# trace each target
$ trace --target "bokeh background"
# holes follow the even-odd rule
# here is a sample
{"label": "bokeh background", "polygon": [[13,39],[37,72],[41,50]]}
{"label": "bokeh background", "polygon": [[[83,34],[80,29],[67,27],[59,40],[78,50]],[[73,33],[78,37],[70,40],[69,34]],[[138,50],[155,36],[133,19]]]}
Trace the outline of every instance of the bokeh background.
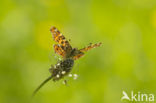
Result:
{"label": "bokeh background", "polygon": [[[156,0],[76,0],[9,0],[2,0],[0,4],[0,103],[27,103],[31,102],[36,103],[121,103],[122,92],[124,89],[129,95],[131,91],[145,93],[152,93],[156,95]],[[84,47],[90,43],[102,42],[103,43],[101,47],[94,49],[86,53],[84,57],[76,61],[72,73],[75,73],[79,75],[78,80],[73,80],[72,78],[66,77],[68,81],[68,86],[63,85],[62,81],[54,82],[50,81],[42,88],[31,101],[30,98],[35,88],[45,79],[50,75],[49,70],[51,64],[55,64],[59,56],[54,54],[53,46],[54,42],[49,30],[51,26],[55,26],[65,35],[67,39],[71,39],[70,43],[74,47],[80,48]]]}

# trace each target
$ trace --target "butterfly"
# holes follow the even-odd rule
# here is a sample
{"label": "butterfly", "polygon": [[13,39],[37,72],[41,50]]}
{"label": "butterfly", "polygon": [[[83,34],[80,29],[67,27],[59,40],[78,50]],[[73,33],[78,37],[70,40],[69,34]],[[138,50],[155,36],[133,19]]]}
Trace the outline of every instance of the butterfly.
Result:
{"label": "butterfly", "polygon": [[47,82],[52,79],[54,81],[60,80],[61,79],[65,76],[69,74],[72,69],[74,65],[74,61],[82,57],[83,55],[84,57],[85,52],[86,52],[92,49],[93,48],[95,48],[101,46],[102,42],[95,44],[90,43],[88,46],[81,49],[75,48],[72,47],[69,42],[65,37],[57,28],[53,26],[54,27],[51,27],[50,31],[52,35],[54,41],[58,43],[56,45],[55,43],[53,47],[55,52],[55,53],[61,56],[62,58],[62,60],[58,61],[54,66],[53,64],[49,70],[51,74],[51,76],[46,79],[34,92],[34,94]]}

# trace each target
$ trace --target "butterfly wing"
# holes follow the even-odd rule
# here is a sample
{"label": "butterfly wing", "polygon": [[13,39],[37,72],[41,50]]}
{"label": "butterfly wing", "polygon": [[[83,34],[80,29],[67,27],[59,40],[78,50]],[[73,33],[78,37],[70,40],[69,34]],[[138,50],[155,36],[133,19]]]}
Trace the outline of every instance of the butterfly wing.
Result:
{"label": "butterfly wing", "polygon": [[61,47],[60,45],[56,44],[55,43],[53,47],[54,47],[55,54],[56,52],[57,54],[62,56],[63,58],[65,56],[65,52],[64,51]]}
{"label": "butterfly wing", "polygon": [[[52,27],[50,30],[52,34],[54,41],[58,42],[60,44],[59,49],[61,48],[63,50],[61,50],[64,55],[60,55],[63,56],[64,56],[71,52],[72,48],[70,44],[66,39],[62,33],[60,33],[60,32],[56,27]],[[56,48],[58,48],[58,44],[57,46],[55,45]],[[61,54],[59,53],[58,53],[59,55]],[[57,51],[56,49],[55,51]],[[54,49],[55,49],[55,48],[54,47]]]}
{"label": "butterfly wing", "polygon": [[77,51],[79,52],[77,53],[76,54],[73,58],[75,60],[76,60],[83,56],[84,54],[84,52],[86,52],[93,48],[99,47],[102,43],[99,43],[95,44],[91,44],[88,46]]}
{"label": "butterfly wing", "polygon": [[101,42],[96,44],[91,44],[88,46],[79,50],[82,52],[86,52],[93,48],[99,47],[102,43]]}

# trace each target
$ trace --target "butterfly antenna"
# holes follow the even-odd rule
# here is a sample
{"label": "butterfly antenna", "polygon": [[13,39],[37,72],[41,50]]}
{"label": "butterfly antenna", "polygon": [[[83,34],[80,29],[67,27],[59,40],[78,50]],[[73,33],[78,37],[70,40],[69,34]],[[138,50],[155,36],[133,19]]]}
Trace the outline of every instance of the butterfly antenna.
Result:
{"label": "butterfly antenna", "polygon": [[52,79],[52,76],[49,77],[40,84],[35,90],[32,95],[32,97],[36,95],[35,94],[41,89],[41,87],[45,86],[43,85],[45,84],[50,80]]}

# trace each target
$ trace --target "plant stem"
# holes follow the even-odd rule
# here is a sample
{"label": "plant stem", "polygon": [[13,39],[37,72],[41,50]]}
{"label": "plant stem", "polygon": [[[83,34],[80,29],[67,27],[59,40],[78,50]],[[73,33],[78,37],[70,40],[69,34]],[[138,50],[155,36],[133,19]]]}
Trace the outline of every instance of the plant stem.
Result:
{"label": "plant stem", "polygon": [[35,94],[39,91],[42,86],[44,86],[45,82],[46,84],[51,78],[52,80],[52,76],[49,77],[40,84],[35,90],[32,95],[32,97],[36,95]]}

